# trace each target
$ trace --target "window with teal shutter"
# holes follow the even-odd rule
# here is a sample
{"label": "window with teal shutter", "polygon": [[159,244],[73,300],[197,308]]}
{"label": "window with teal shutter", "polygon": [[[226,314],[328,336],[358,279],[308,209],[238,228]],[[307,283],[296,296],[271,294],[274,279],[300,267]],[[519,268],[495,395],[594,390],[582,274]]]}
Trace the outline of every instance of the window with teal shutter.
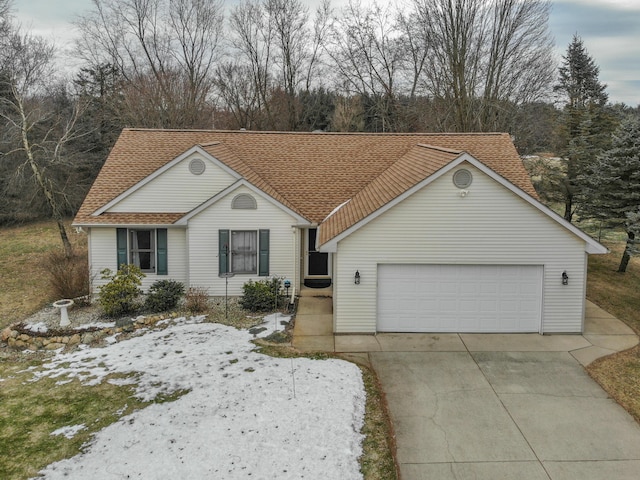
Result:
{"label": "window with teal shutter", "polygon": [[259,276],[269,276],[269,230],[259,230]]}
{"label": "window with teal shutter", "polygon": [[128,265],[127,240],[127,228],[117,228],[117,270],[123,265]]}
{"label": "window with teal shutter", "polygon": [[168,266],[167,229],[157,229],[157,275],[168,275]]}

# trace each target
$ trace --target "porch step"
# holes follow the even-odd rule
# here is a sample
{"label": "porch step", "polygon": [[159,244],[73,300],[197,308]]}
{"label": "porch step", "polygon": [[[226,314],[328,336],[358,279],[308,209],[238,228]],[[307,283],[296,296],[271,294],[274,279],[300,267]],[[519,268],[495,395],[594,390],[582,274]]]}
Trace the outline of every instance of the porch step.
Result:
{"label": "porch step", "polygon": [[333,286],[322,288],[313,288],[307,287],[303,285],[300,289],[299,294],[300,297],[332,297],[333,293]]}

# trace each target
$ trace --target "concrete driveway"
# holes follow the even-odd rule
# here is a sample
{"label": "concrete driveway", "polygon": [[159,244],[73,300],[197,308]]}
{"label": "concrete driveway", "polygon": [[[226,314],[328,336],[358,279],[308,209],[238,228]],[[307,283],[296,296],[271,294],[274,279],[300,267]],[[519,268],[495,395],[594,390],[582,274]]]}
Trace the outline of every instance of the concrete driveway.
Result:
{"label": "concrete driveway", "polygon": [[591,379],[568,352],[373,352],[368,355],[379,376],[388,401],[397,441],[397,456],[402,480],[451,479],[563,479],[638,479],[640,470],[640,426]]}
{"label": "concrete driveway", "polygon": [[584,335],[490,334],[416,334],[332,335],[331,298],[308,298],[301,301],[295,323],[293,344],[303,351],[336,351],[358,362],[370,364],[378,374],[385,392],[395,432],[401,480],[539,480],[637,480],[640,476],[640,426],[588,376],[583,367],[595,359],[636,345],[639,339],[625,324],[588,302]]}

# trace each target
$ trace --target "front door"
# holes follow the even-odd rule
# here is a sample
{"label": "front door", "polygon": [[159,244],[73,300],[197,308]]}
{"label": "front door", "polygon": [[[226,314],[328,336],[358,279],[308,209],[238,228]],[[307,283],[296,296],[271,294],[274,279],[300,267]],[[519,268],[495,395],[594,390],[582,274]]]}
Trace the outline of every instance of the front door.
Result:
{"label": "front door", "polygon": [[308,230],[307,243],[307,277],[329,276],[329,268],[328,253],[324,253],[316,251],[316,241],[317,229],[313,228]]}

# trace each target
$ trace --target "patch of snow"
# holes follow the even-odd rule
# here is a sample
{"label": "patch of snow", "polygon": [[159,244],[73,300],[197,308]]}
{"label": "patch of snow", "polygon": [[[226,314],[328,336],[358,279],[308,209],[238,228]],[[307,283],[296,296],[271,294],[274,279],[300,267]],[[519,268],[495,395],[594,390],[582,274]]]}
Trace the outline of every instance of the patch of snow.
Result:
{"label": "patch of snow", "polygon": [[83,430],[87,428],[83,423],[78,425],[68,426],[62,427],[52,432],[50,435],[53,436],[61,435],[69,439],[73,438],[78,432]]}
{"label": "patch of snow", "polygon": [[286,327],[281,323],[283,322],[287,323],[291,320],[291,316],[279,313],[276,313],[265,316],[262,323],[249,330],[254,331],[257,333],[253,333],[254,337],[260,338],[265,337],[277,331],[283,331]]}
{"label": "patch of snow", "polygon": [[49,328],[48,325],[43,322],[40,322],[32,324],[26,324],[24,328],[33,332],[43,333],[48,331]]}
{"label": "patch of snow", "polygon": [[111,328],[115,328],[116,324],[115,322],[93,322],[91,323],[84,324],[77,327],[75,328],[78,330],[83,330],[91,328],[98,328],[102,329]]}
{"label": "patch of snow", "polygon": [[108,381],[136,381],[135,394],[142,400],[152,400],[159,395],[183,391],[188,392],[172,402],[156,403],[123,418],[97,433],[80,455],[48,465],[41,473],[47,479],[177,478],[266,479],[361,479],[358,460],[362,453],[362,428],[364,416],[365,394],[360,371],[354,364],[339,360],[314,360],[303,358],[274,358],[253,351],[252,336],[246,331],[191,319],[178,319],[175,325],[103,347],[57,354],[43,371],[33,371],[35,377],[78,378],[87,385],[101,383],[108,375],[119,374],[127,377]]}

